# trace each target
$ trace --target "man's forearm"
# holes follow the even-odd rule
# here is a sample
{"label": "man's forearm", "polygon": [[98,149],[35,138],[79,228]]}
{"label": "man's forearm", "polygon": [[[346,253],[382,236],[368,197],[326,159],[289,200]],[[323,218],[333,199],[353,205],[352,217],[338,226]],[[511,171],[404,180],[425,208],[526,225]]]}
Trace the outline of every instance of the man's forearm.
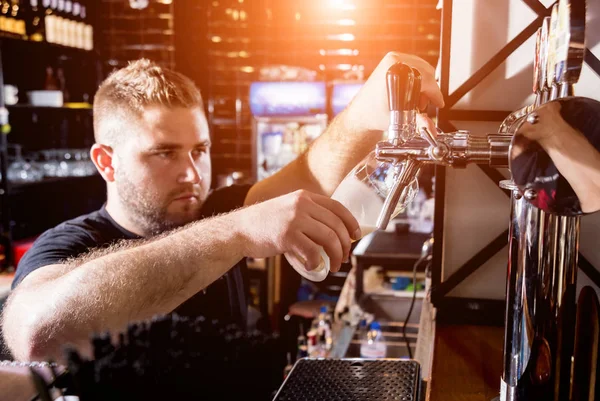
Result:
{"label": "man's forearm", "polygon": [[582,209],[584,213],[591,213],[600,209],[600,154],[588,140],[580,133],[565,124],[563,130],[557,134],[541,140],[541,145],[552,159],[557,168],[566,179],[574,190],[580,201]]}
{"label": "man's forearm", "polygon": [[382,131],[362,131],[353,124],[346,108],[330,125],[327,129],[312,145],[307,151],[276,174],[254,185],[246,199],[246,204],[251,204],[271,198],[300,189],[304,189],[319,194],[330,196],[348,172],[374,148],[378,141],[382,140]]}
{"label": "man's forearm", "polygon": [[129,321],[149,318],[156,314],[167,313],[220,277],[244,256],[244,241],[237,231],[231,214],[192,224],[174,233],[142,243],[124,245],[123,249],[83,262],[45,267],[36,279],[35,272],[25,279],[11,297],[6,312],[4,329],[9,345],[20,359],[62,358],[61,345],[70,343],[84,349],[89,345],[89,333],[107,330],[116,331],[123,329]]}

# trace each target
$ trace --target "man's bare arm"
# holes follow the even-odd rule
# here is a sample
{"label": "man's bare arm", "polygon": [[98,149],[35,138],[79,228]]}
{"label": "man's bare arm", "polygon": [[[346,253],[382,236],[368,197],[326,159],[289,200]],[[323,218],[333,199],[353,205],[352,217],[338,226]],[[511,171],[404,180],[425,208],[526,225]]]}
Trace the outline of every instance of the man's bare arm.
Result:
{"label": "man's bare arm", "polygon": [[443,98],[435,80],[433,67],[418,57],[405,54],[390,53],[385,56],[348,107],[334,119],[327,129],[311,146],[306,152],[276,174],[256,184],[248,194],[245,203],[251,204],[299,189],[304,189],[327,196],[331,195],[348,172],[369,153],[382,138],[383,131],[387,129],[389,122],[389,111],[385,78],[388,68],[396,62],[403,62],[421,71],[423,82],[420,102],[422,107],[430,101],[439,107],[444,107]]}
{"label": "man's bare arm", "polygon": [[89,352],[89,337],[91,333],[108,330],[115,332],[124,329],[128,322],[146,319],[158,314],[168,313],[224,274],[244,256],[265,257],[292,251],[306,260],[307,269],[315,268],[320,262],[320,248],[323,247],[332,260],[332,270],[336,271],[343,260],[349,256],[351,239],[359,239],[358,224],[349,212],[338,203],[324,196],[299,191],[227,214],[201,221],[145,242],[125,242],[117,246],[66,264],[46,266],[29,274],[10,296],[3,318],[3,331],[7,344],[18,360],[62,360],[64,344],[73,344],[82,352]]}
{"label": "man's bare arm", "polygon": [[62,357],[62,344],[74,344],[84,352],[88,349],[90,333],[108,330],[115,331],[123,329],[129,321],[149,318],[156,314],[167,313],[221,276],[243,257],[243,240],[230,217],[222,217],[196,223],[163,237],[148,241],[126,241],[107,251],[101,256],[92,254],[66,264],[47,266],[30,273],[11,295],[4,314],[4,333],[8,345],[19,360],[33,360]]}

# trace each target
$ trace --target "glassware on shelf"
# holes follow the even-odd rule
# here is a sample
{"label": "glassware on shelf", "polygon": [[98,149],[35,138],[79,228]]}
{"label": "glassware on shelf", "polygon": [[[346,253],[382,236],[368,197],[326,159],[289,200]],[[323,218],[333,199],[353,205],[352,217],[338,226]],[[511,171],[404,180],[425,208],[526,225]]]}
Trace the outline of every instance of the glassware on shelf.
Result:
{"label": "glassware on shelf", "polygon": [[42,180],[44,176],[43,170],[39,168],[37,164],[22,157],[22,147],[19,145],[10,145],[14,148],[15,154],[13,161],[9,164],[7,172],[7,178],[10,182],[19,183],[34,182]]}
{"label": "glassware on shelf", "polygon": [[[331,197],[341,203],[351,212],[358,222],[363,236],[377,230],[377,222],[383,208],[387,196],[397,177],[402,171],[404,164],[394,164],[377,160],[373,151],[359,163],[342,181]],[[311,281],[323,281],[330,271],[330,259],[321,247],[321,262],[316,269],[309,271],[305,269],[303,261],[299,255],[291,254],[285,254],[286,259],[299,274]],[[416,176],[403,191],[391,217],[392,218],[403,212],[418,192],[418,182]]]}

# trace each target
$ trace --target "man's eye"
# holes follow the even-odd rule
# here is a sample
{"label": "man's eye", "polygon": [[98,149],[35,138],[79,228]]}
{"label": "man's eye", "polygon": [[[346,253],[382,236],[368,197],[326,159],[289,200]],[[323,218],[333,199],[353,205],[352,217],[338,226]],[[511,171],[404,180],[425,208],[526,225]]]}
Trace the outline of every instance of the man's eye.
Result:
{"label": "man's eye", "polygon": [[192,155],[195,157],[197,157],[203,154],[207,153],[208,149],[207,147],[202,147],[204,148],[197,148],[192,151]]}
{"label": "man's eye", "polygon": [[175,156],[175,152],[171,151],[163,151],[161,152],[154,153],[156,154],[154,155],[162,159],[173,159]]}

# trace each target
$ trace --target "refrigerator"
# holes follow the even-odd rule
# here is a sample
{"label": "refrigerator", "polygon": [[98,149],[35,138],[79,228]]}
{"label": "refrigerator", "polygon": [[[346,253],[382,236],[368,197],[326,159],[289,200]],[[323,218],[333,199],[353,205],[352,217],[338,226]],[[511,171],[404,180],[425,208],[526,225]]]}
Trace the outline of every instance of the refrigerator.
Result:
{"label": "refrigerator", "polygon": [[318,81],[302,82],[253,82],[250,87],[250,106],[253,117],[252,131],[253,155],[253,173],[255,181],[265,179],[278,171],[296,158],[307,149],[314,140],[323,133],[328,123],[327,106],[327,92],[325,82]]}

